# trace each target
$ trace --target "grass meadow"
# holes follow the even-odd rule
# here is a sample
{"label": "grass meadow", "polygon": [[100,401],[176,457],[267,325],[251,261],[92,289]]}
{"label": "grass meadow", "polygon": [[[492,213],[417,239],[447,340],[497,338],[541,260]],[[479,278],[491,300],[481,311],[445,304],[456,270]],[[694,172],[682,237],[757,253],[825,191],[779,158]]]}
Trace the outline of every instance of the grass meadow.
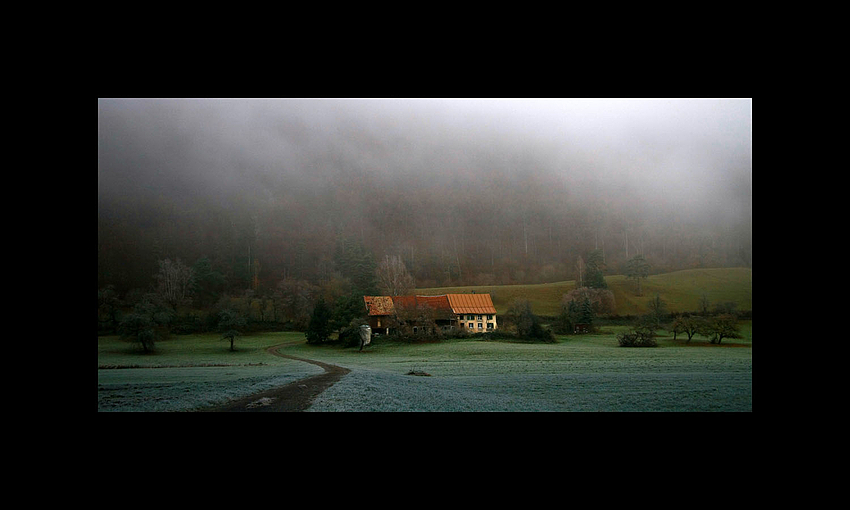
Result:
{"label": "grass meadow", "polygon": [[229,341],[220,340],[217,334],[173,336],[168,340],[156,343],[156,353],[146,355],[138,348],[113,336],[98,337],[98,411],[183,411],[225,402],[229,399],[242,397],[323,372],[321,368],[314,365],[267,354],[266,348],[297,337],[303,339],[302,333],[273,334],[262,333],[237,339],[235,353],[229,350]]}
{"label": "grass meadow", "polygon": [[[494,412],[556,412],[589,411],[629,412],[752,411],[752,355],[751,320],[741,325],[745,338],[723,346],[712,345],[698,336],[688,344],[662,335],[657,348],[621,348],[614,335],[622,328],[611,326],[594,335],[558,336],[555,344],[533,344],[467,340],[455,340],[432,344],[412,345],[376,343],[369,352],[360,354],[328,349],[324,360],[350,368],[352,372],[317,398],[309,412],[338,411],[373,412],[405,411],[416,412],[454,412],[471,411]],[[309,355],[310,346],[292,346],[301,355]],[[411,376],[409,372],[426,373],[430,376]]]}
{"label": "grass meadow", "polygon": [[[229,344],[212,335],[183,335],[157,344],[157,354],[145,355],[114,337],[100,337],[98,343],[98,411],[186,411],[244,396],[321,372],[316,366],[267,354],[266,347],[285,343],[284,353],[343,366],[352,371],[316,399],[309,412],[550,412],[595,411],[625,412],[752,411],[752,321],[740,323],[744,338],[713,345],[698,335],[689,344],[661,332],[657,348],[621,348],[614,337],[622,327],[610,326],[593,335],[560,336],[550,345],[452,338],[438,343],[403,344],[378,337],[363,353],[351,348],[306,345],[302,332],[266,333],[242,338],[234,354],[228,350]],[[429,376],[407,375],[411,372],[425,373]]]}
{"label": "grass meadow", "polygon": [[[362,352],[331,345],[307,346],[303,332],[256,333],[238,339],[235,353],[216,334],[175,336],[158,343],[156,354],[146,354],[115,337],[98,337],[98,411],[188,411],[242,397],[323,372],[318,366],[269,354],[266,348],[286,343],[283,353],[347,367],[352,371],[316,399],[310,412],[352,411],[356,412],[553,411],[752,411],[752,320],[739,322],[742,337],[714,345],[698,335],[689,343],[661,330],[656,348],[620,348],[615,335],[626,326],[605,326],[595,335],[557,336],[555,343],[537,344],[471,339],[451,339],[436,343],[404,344],[378,337]],[[752,269],[692,269],[651,276],[642,282],[643,296],[635,296],[635,283],[622,276],[605,277],[614,295],[619,316],[645,313],[648,300],[658,292],[670,312],[695,310],[703,293],[713,303],[733,301],[739,310],[752,310]],[[498,313],[503,313],[517,297],[531,300],[536,315],[556,316],[562,295],[574,289],[574,281],[534,285],[416,289],[417,294],[490,292]],[[430,376],[406,375],[410,372],[425,372]]]}

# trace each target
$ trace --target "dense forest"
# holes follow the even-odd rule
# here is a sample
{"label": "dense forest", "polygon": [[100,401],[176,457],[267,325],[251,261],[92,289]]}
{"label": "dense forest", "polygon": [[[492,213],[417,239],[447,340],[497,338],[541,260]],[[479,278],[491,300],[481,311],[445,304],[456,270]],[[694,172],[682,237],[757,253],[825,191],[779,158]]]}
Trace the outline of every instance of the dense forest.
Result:
{"label": "dense forest", "polygon": [[[420,287],[478,284],[538,283],[574,279],[582,262],[595,250],[602,252],[605,274],[620,273],[628,258],[642,253],[655,273],[695,267],[752,266],[752,168],[751,101],[592,102],[590,106],[541,101],[249,100],[98,100],[98,289],[111,285],[120,293],[152,288],[161,260],[180,260],[201,275],[214,275],[214,293],[276,290],[285,281],[357,283],[361,272],[389,255],[400,256]],[[648,129],[635,120],[651,116],[671,121],[670,126]]]}

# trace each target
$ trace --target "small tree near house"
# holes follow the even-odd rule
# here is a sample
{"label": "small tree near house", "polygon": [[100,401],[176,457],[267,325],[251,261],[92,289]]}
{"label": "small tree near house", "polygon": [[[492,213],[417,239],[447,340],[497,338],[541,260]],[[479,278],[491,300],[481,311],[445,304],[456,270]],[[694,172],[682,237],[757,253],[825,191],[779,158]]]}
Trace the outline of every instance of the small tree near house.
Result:
{"label": "small tree near house", "polygon": [[328,340],[333,330],[331,320],[333,315],[332,310],[325,302],[324,297],[319,297],[314,307],[305,335],[308,344],[320,344]]}

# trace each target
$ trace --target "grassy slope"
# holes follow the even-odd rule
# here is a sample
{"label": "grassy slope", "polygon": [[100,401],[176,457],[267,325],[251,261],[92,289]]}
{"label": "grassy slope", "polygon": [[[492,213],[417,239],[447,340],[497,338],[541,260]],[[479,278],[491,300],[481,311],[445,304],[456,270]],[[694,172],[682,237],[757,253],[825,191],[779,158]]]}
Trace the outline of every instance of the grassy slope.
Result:
{"label": "grassy slope", "polygon": [[[752,310],[752,268],[715,268],[686,270],[651,276],[641,282],[642,296],[636,296],[636,283],[621,275],[606,276],[606,281],[616,300],[617,313],[621,315],[646,313],[648,300],[657,293],[666,303],[669,311],[695,311],[701,296],[705,293],[711,303],[731,301],[736,302],[739,310]],[[416,293],[422,295],[434,295],[450,293],[468,293],[473,290],[478,293],[490,293],[498,313],[504,313],[516,297],[531,300],[533,310],[540,315],[557,315],[562,296],[575,288],[574,280],[553,283],[530,285],[475,286],[430,288],[416,289]]]}

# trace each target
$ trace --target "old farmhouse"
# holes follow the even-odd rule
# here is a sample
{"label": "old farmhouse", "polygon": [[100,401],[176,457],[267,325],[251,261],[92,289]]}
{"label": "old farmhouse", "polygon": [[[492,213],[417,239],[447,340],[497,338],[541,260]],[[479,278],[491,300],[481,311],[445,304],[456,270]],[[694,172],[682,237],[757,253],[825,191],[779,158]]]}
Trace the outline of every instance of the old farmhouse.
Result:
{"label": "old farmhouse", "polygon": [[448,294],[435,296],[363,296],[369,319],[369,325],[376,334],[387,334],[391,333],[391,328],[403,323],[411,326],[414,332],[431,325],[447,331],[456,328],[474,332],[494,331],[497,327],[496,312],[490,294]]}

